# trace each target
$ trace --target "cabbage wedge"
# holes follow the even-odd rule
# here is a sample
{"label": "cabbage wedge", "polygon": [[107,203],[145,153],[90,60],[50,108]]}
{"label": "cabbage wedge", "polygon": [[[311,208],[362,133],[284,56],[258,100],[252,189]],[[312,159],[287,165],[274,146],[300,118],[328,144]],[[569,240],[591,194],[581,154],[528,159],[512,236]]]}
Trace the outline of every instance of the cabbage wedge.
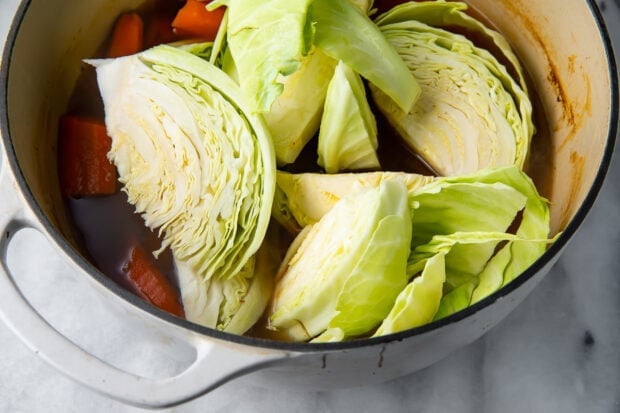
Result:
{"label": "cabbage wedge", "polygon": [[407,202],[407,189],[401,181],[385,181],[378,187],[363,190],[341,200],[316,224],[307,228],[298,236],[302,239],[293,243],[288,255],[290,259],[284,262],[274,290],[273,305],[269,313],[269,325],[294,341],[329,341],[358,336],[375,328],[388,313],[396,297],[408,282],[405,271],[411,236],[410,212]]}
{"label": "cabbage wedge", "polygon": [[279,262],[272,252],[270,244],[264,243],[255,255],[251,257],[237,274],[228,278],[213,278],[206,280],[188,266],[186,262],[175,260],[176,267],[186,320],[208,327],[233,334],[243,334],[259,320],[264,311],[271,296],[275,276]]}
{"label": "cabbage wedge", "polygon": [[414,78],[398,55],[360,6],[346,0],[268,0],[260,2],[249,0],[215,0],[209,7],[228,6],[227,40],[238,71],[241,85],[247,98],[251,99],[253,111],[267,112],[278,95],[282,93],[283,87],[277,77],[290,75],[300,68],[302,57],[307,55],[314,46],[335,60],[342,60],[392,98],[401,109],[409,110],[421,92]]}
{"label": "cabbage wedge", "polygon": [[276,98],[268,111],[264,113],[264,117],[273,138],[277,161],[278,165],[286,165],[295,161],[305,146],[316,134],[319,129],[324,108],[329,82],[334,73],[336,61],[327,56],[317,49],[313,49],[308,55],[302,58],[300,68],[294,73],[288,76],[281,76],[277,79],[283,86],[282,93]]}
{"label": "cabbage wedge", "polygon": [[527,93],[527,85],[525,81],[523,69],[520,62],[505,37],[497,31],[491,29],[480,21],[472,17],[466,12],[468,8],[467,4],[459,1],[450,1],[437,0],[421,2],[405,2],[394,7],[374,20],[378,27],[413,20],[418,21],[433,27],[452,28],[457,28],[461,31],[472,35],[491,48],[509,64],[507,69],[519,84],[522,89]]}
{"label": "cabbage wedge", "polygon": [[[549,239],[549,215],[548,202],[539,195],[531,179],[515,165],[499,168],[487,169],[463,176],[435,178],[406,174],[381,172],[361,174],[293,174],[278,172],[276,197],[274,208],[288,225],[306,231],[330,213],[340,201],[368,188],[393,180],[406,183],[405,178],[414,178],[407,184],[408,202],[411,213],[411,252],[407,260],[407,286],[402,289],[389,313],[384,318],[375,335],[389,334],[422,325],[460,310],[486,297],[511,281],[536,261],[554,239]],[[328,328],[317,341],[335,341],[348,337],[339,328]]]}
{"label": "cabbage wedge", "polygon": [[446,277],[445,262],[445,251],[433,256],[424,262],[424,268],[421,274],[408,284],[397,297],[394,306],[373,335],[375,337],[394,333],[426,324],[432,321],[439,308],[443,291],[443,285]]}
{"label": "cabbage wedge", "polygon": [[363,83],[359,76],[341,60],[336,67],[334,75],[329,84],[318,138],[318,164],[329,173],[337,173],[342,171],[365,170],[374,170],[379,169],[380,165],[376,150],[378,146],[376,121],[368,103]]}
{"label": "cabbage wedge", "polygon": [[294,162],[305,145],[318,130],[327,88],[337,61],[342,60],[357,73],[374,83],[389,96],[404,110],[410,110],[421,89],[403,61],[363,10],[370,3],[344,0],[271,0],[256,2],[245,0],[217,0],[209,4],[209,8],[227,6],[226,51],[226,71],[238,81],[253,112],[264,114],[273,135],[277,160],[280,166]]}
{"label": "cabbage wedge", "polygon": [[252,112],[257,113],[269,112],[273,101],[283,92],[283,86],[278,77],[291,75],[301,67],[301,60],[312,48],[314,31],[312,23],[308,18],[308,9],[312,0],[266,0],[259,2],[252,0],[215,0],[208,7],[227,6],[227,22],[226,37],[228,46],[238,74],[239,83]]}
{"label": "cabbage wedge", "polygon": [[163,237],[162,248],[170,247],[176,260],[182,262],[205,280],[231,278],[240,272],[262,243],[267,229],[275,186],[275,159],[270,135],[261,118],[255,117],[244,103],[238,86],[218,68],[184,50],[168,46],[159,46],[135,55],[111,60],[95,61],[99,86],[104,103],[106,128],[113,141],[109,157],[115,164],[129,201],[142,216],[147,226],[158,230]]}
{"label": "cabbage wedge", "polygon": [[311,14],[312,20],[315,25],[314,44],[325,54],[337,60],[341,60],[390,98],[402,111],[409,112],[420,95],[420,86],[392,45],[386,39],[379,29],[359,7],[346,0],[313,0],[311,7]]}
{"label": "cabbage wedge", "polygon": [[317,223],[340,199],[366,188],[378,187],[383,181],[401,181],[410,192],[433,181],[437,178],[422,175],[398,172],[372,172],[332,174],[306,173],[294,174],[278,170],[276,177],[277,186],[272,211],[272,216],[291,233],[298,233],[303,227]]}
{"label": "cabbage wedge", "polygon": [[[403,111],[387,96],[371,84],[371,93],[378,107],[411,148],[427,161],[432,168],[442,176],[458,176],[487,168],[514,165],[523,168],[527,159],[531,139],[533,135],[532,108],[523,79],[522,70],[508,44],[502,37],[464,14],[464,3],[440,2],[411,2],[394,8],[377,19],[379,26],[386,37],[406,63],[422,89],[420,97],[412,111]],[[511,64],[514,76],[488,51],[478,47],[465,37],[440,28],[451,24],[459,26],[491,40]]]}
{"label": "cabbage wedge", "polygon": [[[490,244],[494,246],[501,242],[505,242],[509,245],[518,244],[529,244],[546,245],[554,240],[546,239],[523,239],[513,234],[498,232],[457,232],[447,235],[437,235],[428,243],[414,250],[410,259],[413,263],[413,272],[418,273],[396,299],[394,306],[373,336],[389,334],[420,326],[447,316],[463,309],[498,290],[510,274],[510,260],[515,259],[521,272],[534,262],[540,255],[518,257],[500,253],[487,260],[484,252]],[[478,270],[468,271],[474,261]]]}

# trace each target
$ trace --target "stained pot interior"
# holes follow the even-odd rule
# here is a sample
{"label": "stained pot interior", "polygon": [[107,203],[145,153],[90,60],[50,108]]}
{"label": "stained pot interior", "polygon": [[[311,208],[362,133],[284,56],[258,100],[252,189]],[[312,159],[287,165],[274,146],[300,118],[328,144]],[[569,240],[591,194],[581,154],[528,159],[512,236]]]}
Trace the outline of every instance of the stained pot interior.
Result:
{"label": "stained pot interior", "polygon": [[[537,138],[548,140],[553,153],[550,175],[544,178],[549,185],[544,194],[550,199],[552,230],[554,234],[563,229],[575,215],[591,188],[603,158],[611,115],[611,80],[602,38],[588,2],[581,0],[470,0],[469,4],[507,36],[528,71],[532,88],[540,100],[541,109],[549,124],[548,133],[543,131]],[[101,1],[34,0],[30,3],[16,37],[8,75],[8,100],[7,105],[11,138],[19,164],[36,202],[55,228],[78,249],[59,191],[56,170],[57,119],[65,110],[70,94],[83,65],[82,59],[93,55],[119,13],[136,7],[136,2],[127,0]]]}

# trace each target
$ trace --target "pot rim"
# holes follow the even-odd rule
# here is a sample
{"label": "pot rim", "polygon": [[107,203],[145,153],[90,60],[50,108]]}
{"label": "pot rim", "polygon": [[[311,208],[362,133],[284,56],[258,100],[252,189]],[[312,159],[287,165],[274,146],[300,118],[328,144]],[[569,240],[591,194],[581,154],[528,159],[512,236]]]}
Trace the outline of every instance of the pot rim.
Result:
{"label": "pot rim", "polygon": [[158,318],[204,336],[216,339],[254,347],[295,352],[318,352],[346,350],[369,346],[383,345],[432,332],[471,316],[507,296],[552,262],[576,232],[585,219],[593,205],[601,189],[612,159],[619,121],[619,84],[617,67],[609,34],[597,4],[594,0],[586,0],[597,25],[602,39],[608,65],[608,72],[611,78],[611,114],[605,147],[599,168],[592,185],[578,210],[558,238],[542,256],[524,272],[502,288],[481,300],[460,311],[442,319],[404,331],[374,338],[366,338],[334,343],[298,343],[251,337],[222,332],[179,318],[159,309],[124,289],[106,276],[74,249],[52,224],[39,206],[30,188],[20,167],[10,135],[10,122],[8,116],[8,85],[12,54],[17,36],[27,10],[33,0],[22,0],[11,23],[0,61],[0,107],[6,108],[0,115],[0,131],[8,164],[13,172],[16,183],[26,202],[46,232],[65,254],[96,282],[112,293],[122,298],[140,310]]}

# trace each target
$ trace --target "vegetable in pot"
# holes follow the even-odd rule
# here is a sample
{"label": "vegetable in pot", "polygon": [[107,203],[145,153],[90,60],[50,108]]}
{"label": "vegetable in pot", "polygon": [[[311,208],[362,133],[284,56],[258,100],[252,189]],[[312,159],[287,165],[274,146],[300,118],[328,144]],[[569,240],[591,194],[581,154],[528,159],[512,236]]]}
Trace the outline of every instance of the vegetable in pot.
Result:
{"label": "vegetable in pot", "polygon": [[287,76],[280,76],[279,80],[283,86],[282,94],[276,97],[268,112],[263,113],[265,120],[272,135],[278,164],[283,165],[293,163],[297,158],[305,146],[316,134],[319,129],[323,113],[329,80],[333,74],[337,62],[317,49],[314,49],[301,59],[301,66],[296,72]]}
{"label": "vegetable in pot", "polygon": [[106,125],[113,142],[109,156],[116,166],[123,189],[148,227],[158,230],[163,236],[161,250],[169,246],[177,262],[182,262],[204,281],[230,279],[240,272],[262,244],[269,220],[275,184],[275,161],[271,139],[262,119],[251,114],[241,97],[237,85],[218,68],[184,50],[167,46],[159,46],[139,54],[117,59],[91,62],[97,67],[97,77],[105,108]]}
{"label": "vegetable in pot", "polygon": [[100,196],[113,194],[116,190],[117,175],[114,165],[106,158],[111,146],[111,139],[108,135],[104,124],[98,120],[74,115],[64,115],[59,119],[58,157],[59,155],[58,165],[59,179],[62,193],[66,196],[77,198],[89,196]]}
{"label": "vegetable in pot", "polygon": [[[411,216],[411,240],[406,273],[408,285],[402,288],[389,314],[385,316],[375,335],[387,334],[422,325],[462,309],[492,293],[513,279],[541,256],[549,242],[549,215],[547,201],[538,194],[533,184],[526,174],[514,166],[480,171],[474,174],[456,177],[436,178],[426,182],[414,180],[406,194]],[[361,182],[369,186],[401,181],[406,175],[386,175],[391,178],[382,183],[374,173],[375,180],[356,181],[356,173],[326,176],[311,174],[292,175],[279,173],[278,178],[278,193],[274,207],[287,212],[282,215],[300,227],[310,228],[321,223],[343,200],[351,198],[360,190],[354,185],[342,185],[342,182],[353,183]],[[313,256],[316,261],[322,261],[317,251],[307,252],[299,247],[296,257],[300,262]],[[348,335],[328,332],[329,340],[343,339]],[[317,289],[334,287],[327,283],[322,286],[306,287]],[[281,289],[301,287],[283,285]],[[373,248],[372,241],[368,241],[368,249]],[[319,196],[331,193],[339,194],[332,196]],[[289,309],[293,317],[296,312]],[[361,200],[357,205],[365,205]],[[302,320],[304,328],[308,324]]]}
{"label": "vegetable in pot", "polygon": [[220,8],[213,10],[207,10],[206,6],[207,2],[195,0],[186,0],[185,5],[179,10],[171,24],[178,36],[191,37],[209,41],[214,41],[225,14],[225,8]]}
{"label": "vegetable in pot", "polygon": [[[280,166],[294,161],[310,138],[317,132],[327,85],[332,76],[335,62],[341,60],[369,81],[374,83],[404,109],[410,109],[419,95],[419,87],[404,63],[376,26],[360,8],[347,1],[311,0],[270,0],[259,4],[245,0],[216,0],[209,8],[224,5],[228,7],[227,43],[239,83],[253,111],[265,114],[269,125],[273,132],[276,156]],[[285,125],[279,125],[277,121],[291,117]],[[300,103],[310,106],[300,110]]]}
{"label": "vegetable in pot", "polygon": [[206,280],[197,273],[187,266],[185,262],[177,260],[176,266],[186,318],[191,321],[204,326],[235,334],[243,334],[257,322],[264,311],[271,296],[274,276],[277,270],[278,260],[273,251],[275,247],[266,242],[259,249],[257,253],[248,260],[238,273],[229,278],[215,277]]}
{"label": "vegetable in pot", "polygon": [[107,50],[106,57],[113,58],[130,55],[138,52],[142,50],[144,41],[144,24],[142,18],[136,13],[125,13],[118,18],[115,24],[112,35]]}
{"label": "vegetable in pot", "polygon": [[416,174],[397,172],[376,172],[332,174],[312,173],[304,173],[294,174],[282,171],[278,171],[276,175],[276,191],[272,211],[273,217],[282,225],[292,233],[297,233],[304,227],[318,222],[341,198],[370,187],[377,187],[384,181],[396,180],[404,183],[408,191],[424,185],[433,181],[438,178]]}
{"label": "vegetable in pot", "polygon": [[129,280],[139,295],[150,303],[170,313],[181,317],[185,316],[183,307],[178,299],[177,291],[167,278],[160,272],[154,263],[152,257],[138,245],[134,245],[130,251],[128,259],[123,267],[123,271],[127,274]]}
{"label": "vegetable in pot", "polygon": [[[530,141],[534,132],[531,103],[527,95],[521,69],[506,42],[499,34],[474,23],[462,11],[468,6],[455,2],[410,2],[394,8],[377,19],[382,32],[404,60],[422,88],[421,98],[410,111],[402,110],[386,95],[371,84],[372,95],[379,109],[403,137],[406,143],[429,163],[440,175],[455,176],[471,173],[484,168],[512,165],[524,166],[528,155]],[[440,28],[453,23],[481,33],[494,41],[499,50],[505,51],[506,60],[512,63],[518,76],[515,80],[504,66],[488,51],[477,46],[465,37]]]}
{"label": "vegetable in pot", "polygon": [[411,219],[407,201],[407,190],[403,183],[395,180],[383,182],[377,187],[354,193],[337,202],[332,209],[315,224],[300,234],[287,254],[291,258],[284,262],[274,290],[273,305],[268,315],[270,326],[287,335],[290,340],[301,341],[312,339],[319,341],[332,341],[361,335],[376,327],[388,313],[396,296],[407,283],[405,268],[411,240]]}
{"label": "vegetable in pot", "polygon": [[[437,1],[404,3],[371,21],[367,14],[373,2],[339,0],[269,0],[258,3],[245,0],[217,0],[208,4],[188,0],[175,16],[175,36],[199,36],[124,57],[94,61],[104,105],[110,158],[115,164],[126,195],[148,227],[164,239],[157,254],[171,248],[184,309],[171,307],[173,289],[144,253],[130,253],[129,279],[147,301],[204,326],[243,335],[264,315],[269,327],[290,340],[323,342],[389,334],[425,324],[472,305],[508,283],[539,258],[549,243],[549,208],[523,170],[534,130],[522,68],[503,37],[466,14],[464,3]],[[340,171],[380,169],[377,150],[381,136],[372,110],[376,107],[441,177],[389,171],[346,173]],[[309,167],[295,161],[308,141],[317,136],[318,162]],[[277,223],[267,229],[272,216],[296,239],[279,245]],[[276,162],[290,170],[325,170],[329,174],[276,171]],[[447,29],[476,34],[477,45]],[[375,106],[369,104],[364,87],[369,86]],[[479,45],[490,45],[496,57]],[[286,258],[278,256],[288,247]]]}
{"label": "vegetable in pot", "polygon": [[360,77],[341,60],[336,67],[334,75],[329,84],[318,139],[318,165],[322,166],[327,173],[335,173],[348,170],[368,170],[379,169],[380,166],[376,151],[378,146],[376,121],[368,103],[363,83]]}

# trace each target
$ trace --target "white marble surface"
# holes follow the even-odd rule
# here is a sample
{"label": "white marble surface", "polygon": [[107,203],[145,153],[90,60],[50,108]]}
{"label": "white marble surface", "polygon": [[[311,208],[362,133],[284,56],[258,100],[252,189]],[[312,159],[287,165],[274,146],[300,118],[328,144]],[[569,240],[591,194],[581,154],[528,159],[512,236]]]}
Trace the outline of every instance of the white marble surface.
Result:
{"label": "white marble surface", "polygon": [[[264,389],[245,382],[232,382],[197,400],[166,411],[183,412],[409,412],[413,411],[436,412],[620,412],[620,253],[620,143],[607,180],[592,212],[555,267],[533,294],[512,314],[483,338],[427,369],[385,384],[351,389],[327,391]],[[22,287],[35,305],[54,325],[89,351],[115,363],[120,363],[138,371],[173,371],[175,364],[143,338],[122,326],[97,303],[84,285],[74,280],[66,263],[57,257],[45,240],[33,233],[23,233],[11,244],[9,265],[20,275]],[[4,325],[0,324],[0,412],[137,412],[142,410],[113,401],[77,385],[54,370],[24,346]],[[616,44],[620,51],[620,12],[617,0],[599,1]],[[18,0],[0,0],[0,40],[4,38]]]}

